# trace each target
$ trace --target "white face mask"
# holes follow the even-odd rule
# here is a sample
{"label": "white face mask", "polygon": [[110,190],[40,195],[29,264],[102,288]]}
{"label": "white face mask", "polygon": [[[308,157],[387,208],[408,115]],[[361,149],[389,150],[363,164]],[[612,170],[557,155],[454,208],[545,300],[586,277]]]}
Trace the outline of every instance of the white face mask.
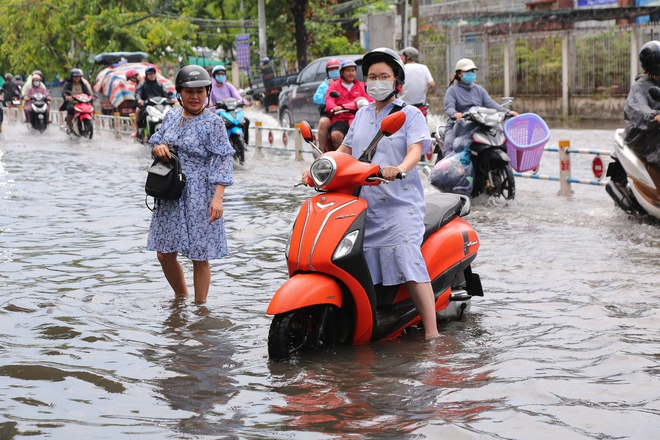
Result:
{"label": "white face mask", "polygon": [[39,80],[33,80],[32,82],[34,87],[39,87],[41,83],[40,82]]}
{"label": "white face mask", "polygon": [[367,82],[367,93],[377,101],[383,101],[387,99],[390,94],[394,91],[393,81],[387,81],[375,80],[377,81]]}

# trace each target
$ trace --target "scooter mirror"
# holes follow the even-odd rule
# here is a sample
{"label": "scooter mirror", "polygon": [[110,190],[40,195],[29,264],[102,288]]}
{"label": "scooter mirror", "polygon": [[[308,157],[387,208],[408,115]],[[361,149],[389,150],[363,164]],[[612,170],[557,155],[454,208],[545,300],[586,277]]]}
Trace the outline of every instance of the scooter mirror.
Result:
{"label": "scooter mirror", "polygon": [[390,136],[396,132],[402,127],[406,120],[406,116],[404,112],[400,111],[393,113],[384,118],[381,124],[381,132],[386,136]]}
{"label": "scooter mirror", "polygon": [[339,92],[335,90],[334,90],[330,92],[329,96],[333,98],[339,98],[341,96]]}
{"label": "scooter mirror", "polygon": [[307,143],[313,143],[313,137],[311,128],[308,122],[304,121],[300,121],[300,131],[303,138]]}
{"label": "scooter mirror", "polygon": [[652,98],[656,101],[660,101],[660,87],[654,86],[649,89],[649,93]]}

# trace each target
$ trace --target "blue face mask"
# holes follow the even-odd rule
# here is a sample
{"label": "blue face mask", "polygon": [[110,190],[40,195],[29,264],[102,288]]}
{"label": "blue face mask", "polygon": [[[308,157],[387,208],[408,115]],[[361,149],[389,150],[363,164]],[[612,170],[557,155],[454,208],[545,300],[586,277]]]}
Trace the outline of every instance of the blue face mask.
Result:
{"label": "blue face mask", "polygon": [[340,75],[339,70],[330,70],[328,74],[329,78],[335,80],[339,79]]}
{"label": "blue face mask", "polygon": [[472,72],[466,72],[465,74],[464,72],[462,79],[465,83],[469,84],[473,82],[476,78],[476,73]]}
{"label": "blue face mask", "polygon": [[226,81],[226,76],[224,75],[216,75],[215,78],[217,82],[222,83]]}

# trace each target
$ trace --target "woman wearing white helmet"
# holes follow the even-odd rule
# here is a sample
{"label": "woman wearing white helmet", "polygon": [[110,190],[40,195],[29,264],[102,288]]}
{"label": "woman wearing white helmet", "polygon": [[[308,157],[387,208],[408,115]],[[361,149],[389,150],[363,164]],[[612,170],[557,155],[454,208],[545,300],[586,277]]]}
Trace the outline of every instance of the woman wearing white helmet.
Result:
{"label": "woman wearing white helmet", "polygon": [[508,112],[512,116],[518,116],[518,112],[510,111],[503,107],[491,98],[486,90],[474,82],[476,78],[476,72],[478,69],[472,60],[465,58],[458,61],[455,68],[455,74],[450,83],[444,98],[444,106],[447,116],[455,119],[449,119],[446,126],[445,137],[445,141],[443,151],[446,155],[451,149],[455,136],[454,127],[456,121],[462,120],[462,115],[472,107],[477,106],[491,108],[500,111]]}

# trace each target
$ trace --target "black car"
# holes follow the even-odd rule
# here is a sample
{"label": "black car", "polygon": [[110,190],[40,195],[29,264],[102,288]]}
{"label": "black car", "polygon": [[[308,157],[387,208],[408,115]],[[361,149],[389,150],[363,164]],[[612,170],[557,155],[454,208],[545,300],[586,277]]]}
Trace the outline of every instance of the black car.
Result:
{"label": "black car", "polygon": [[335,58],[341,61],[350,59],[355,61],[358,66],[356,80],[364,81],[361,68],[363,54],[357,55],[349,55],[329,56],[320,58],[313,61],[308,65],[295,77],[289,79],[289,87],[281,92],[279,96],[278,109],[279,120],[282,127],[291,128],[300,121],[305,120],[313,126],[317,125],[320,116],[318,107],[313,101],[313,97],[319,85],[325,80],[326,76],[325,66],[330,59]]}

